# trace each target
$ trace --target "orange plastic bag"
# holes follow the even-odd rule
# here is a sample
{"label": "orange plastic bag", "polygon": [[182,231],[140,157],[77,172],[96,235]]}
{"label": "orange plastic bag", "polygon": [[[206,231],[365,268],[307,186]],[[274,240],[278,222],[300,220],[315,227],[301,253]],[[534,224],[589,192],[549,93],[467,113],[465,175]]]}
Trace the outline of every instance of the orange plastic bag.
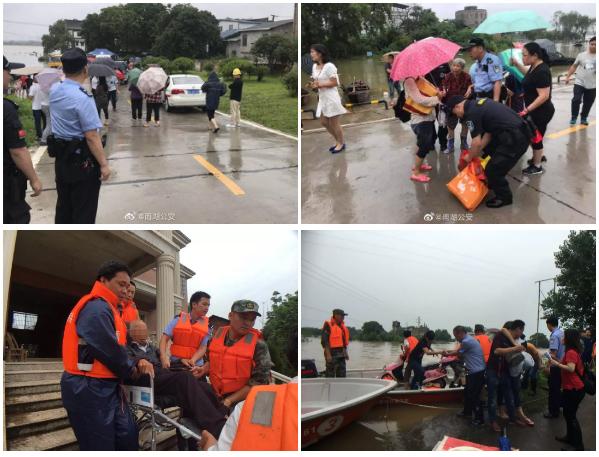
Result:
{"label": "orange plastic bag", "polygon": [[488,193],[488,189],[485,183],[480,179],[483,175],[481,163],[479,159],[475,159],[454,178],[446,185],[449,190],[462,204],[468,211],[474,211],[482,201]]}

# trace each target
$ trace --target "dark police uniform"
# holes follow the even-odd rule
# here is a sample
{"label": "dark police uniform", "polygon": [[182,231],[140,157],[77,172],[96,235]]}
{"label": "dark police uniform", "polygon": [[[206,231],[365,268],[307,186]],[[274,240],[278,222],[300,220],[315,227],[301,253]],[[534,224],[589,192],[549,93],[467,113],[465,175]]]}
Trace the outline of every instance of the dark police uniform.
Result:
{"label": "dark police uniform", "polygon": [[18,117],[18,106],[8,99],[4,98],[3,111],[4,122],[3,144],[4,151],[3,158],[3,222],[6,224],[26,224],[30,222],[30,206],[26,203],[25,198],[27,186],[27,178],[17,167],[10,153],[10,149],[15,149],[26,147],[25,137],[26,133]]}
{"label": "dark police uniform", "polygon": [[485,150],[491,157],[485,169],[489,188],[494,191],[496,198],[507,204],[512,203],[512,194],[506,176],[526,151],[530,143],[530,136],[525,123],[520,116],[508,107],[500,103],[484,98],[479,100],[466,100],[464,107],[464,119],[473,139],[489,132],[492,136],[491,141]]}
{"label": "dark police uniform", "polygon": [[[85,132],[98,129],[102,127],[92,95],[73,80],[66,79],[61,83],[53,86],[49,95],[52,132],[48,139],[48,151],[50,156],[55,158],[55,168],[57,192],[57,201],[55,223],[95,223],[101,180],[100,166],[91,151],[85,138]],[[87,63],[87,57],[80,48],[66,50],[61,59],[65,72],[74,73],[82,69]]]}

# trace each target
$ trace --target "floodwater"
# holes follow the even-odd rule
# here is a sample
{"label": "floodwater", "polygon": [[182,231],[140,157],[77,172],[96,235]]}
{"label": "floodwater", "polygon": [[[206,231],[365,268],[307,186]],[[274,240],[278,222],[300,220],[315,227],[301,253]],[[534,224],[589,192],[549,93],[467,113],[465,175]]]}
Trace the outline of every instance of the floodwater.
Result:
{"label": "floodwater", "polygon": [[[462,404],[418,405],[399,404],[390,402],[377,405],[365,415],[345,428],[325,438],[304,450],[327,451],[399,451],[430,451],[445,435],[490,446],[498,446],[499,434],[494,432],[487,426],[473,426],[467,420],[456,418],[455,414],[461,410]],[[552,438],[565,433],[565,424],[562,418],[553,420],[544,419],[542,415],[547,403],[547,385],[545,380],[540,380],[536,396],[527,391],[522,391],[521,396],[524,412],[536,423],[532,428],[509,425],[507,431],[513,447],[520,450],[541,451],[558,451],[562,446]],[[384,342],[367,342],[353,341],[350,345],[348,369],[365,368],[380,368],[386,363],[394,360],[399,352],[399,344]],[[583,431],[583,436],[586,450],[595,450],[596,399],[587,395],[581,404],[578,415]],[[324,369],[324,358],[318,337],[302,339],[302,358],[315,359],[319,370]],[[433,344],[433,349],[452,349],[456,343]],[[425,362],[434,361],[433,357],[425,356]]]}
{"label": "floodwater", "polygon": [[27,66],[42,65],[46,66],[38,61],[38,57],[43,56],[43,46],[19,45],[4,45],[3,50],[4,54],[9,62],[13,62],[22,63]]}

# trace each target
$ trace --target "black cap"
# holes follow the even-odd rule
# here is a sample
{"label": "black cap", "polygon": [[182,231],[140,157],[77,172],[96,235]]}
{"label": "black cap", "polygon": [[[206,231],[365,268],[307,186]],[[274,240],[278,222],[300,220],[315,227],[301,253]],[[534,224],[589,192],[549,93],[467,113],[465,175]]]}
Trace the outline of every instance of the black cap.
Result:
{"label": "black cap", "polygon": [[476,324],[474,330],[476,332],[484,332],[485,330],[484,326],[481,324]]}
{"label": "black cap", "polygon": [[465,97],[460,95],[457,95],[450,97],[448,101],[445,105],[445,108],[446,112],[451,113],[456,105],[457,105],[465,100]]}
{"label": "black cap", "polygon": [[336,315],[341,315],[345,316],[349,314],[344,313],[344,311],[340,309],[334,309],[332,312],[333,316]]}
{"label": "black cap", "polygon": [[87,65],[87,56],[83,50],[79,48],[72,48],[65,51],[62,55],[61,60],[63,67],[64,73],[72,74],[77,73]]}
{"label": "black cap", "polygon": [[484,49],[485,45],[484,41],[482,38],[474,37],[472,38],[471,38],[469,42],[463,49],[469,49],[476,46],[482,46]]}
{"label": "black cap", "polygon": [[3,70],[10,71],[16,69],[25,67],[25,65],[20,63],[12,63],[7,60],[5,56],[3,56]]}

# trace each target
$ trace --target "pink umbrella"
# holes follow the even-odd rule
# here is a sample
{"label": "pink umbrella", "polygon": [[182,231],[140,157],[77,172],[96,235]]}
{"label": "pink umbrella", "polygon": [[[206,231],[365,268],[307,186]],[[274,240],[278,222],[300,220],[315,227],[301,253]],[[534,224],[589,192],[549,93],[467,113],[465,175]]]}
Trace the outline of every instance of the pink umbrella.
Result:
{"label": "pink umbrella", "polygon": [[410,45],[395,57],[390,76],[395,81],[403,80],[408,77],[416,77],[425,75],[440,65],[446,63],[455,57],[460,48],[460,46],[450,41],[440,38],[427,37]]}

